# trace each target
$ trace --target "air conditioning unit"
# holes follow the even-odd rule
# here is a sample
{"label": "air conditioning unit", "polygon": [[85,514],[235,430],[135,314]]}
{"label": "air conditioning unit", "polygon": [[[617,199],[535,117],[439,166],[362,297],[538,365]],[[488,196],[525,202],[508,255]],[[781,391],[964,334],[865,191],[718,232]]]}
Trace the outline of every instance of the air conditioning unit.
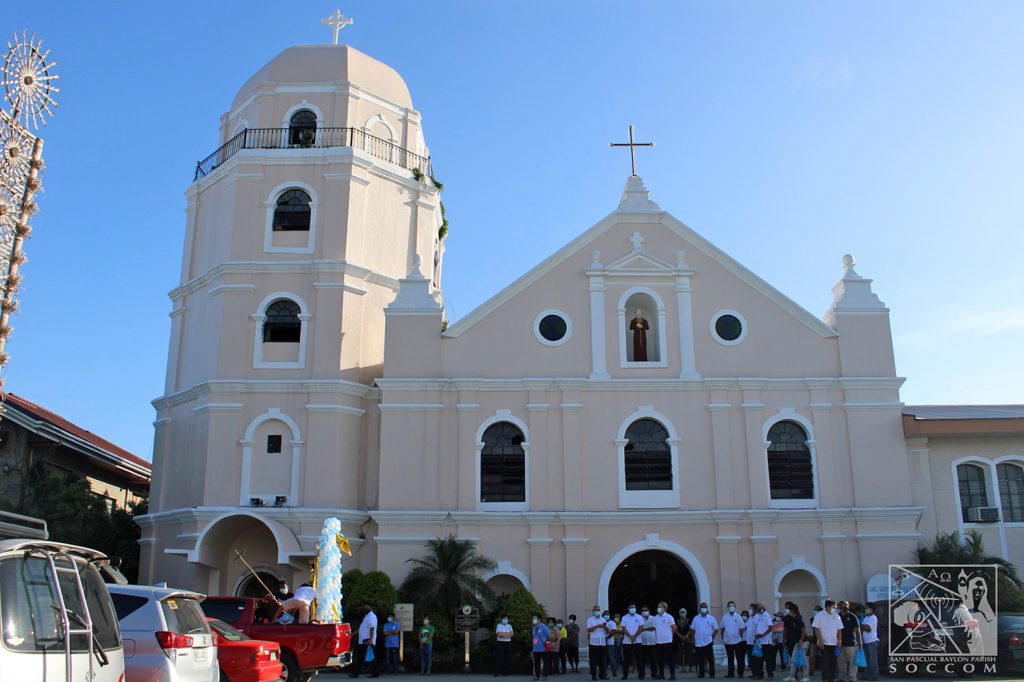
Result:
{"label": "air conditioning unit", "polygon": [[1000,519],[999,509],[995,507],[974,507],[968,509],[968,521],[978,523],[987,523],[998,522]]}

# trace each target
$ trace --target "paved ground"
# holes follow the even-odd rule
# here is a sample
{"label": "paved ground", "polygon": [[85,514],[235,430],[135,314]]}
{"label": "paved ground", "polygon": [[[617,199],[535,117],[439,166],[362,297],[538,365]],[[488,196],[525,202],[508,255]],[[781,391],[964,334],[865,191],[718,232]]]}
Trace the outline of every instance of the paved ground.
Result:
{"label": "paved ground", "polygon": [[[421,680],[433,682],[468,682],[472,680],[494,680],[492,675],[475,673],[466,675],[460,674],[441,673],[428,676],[421,676],[417,673],[406,673],[397,675],[381,675],[379,680],[385,681],[389,679],[410,681],[415,680]],[[590,682],[589,674],[585,672],[575,675],[557,676],[550,678],[548,682]],[[317,682],[338,682],[349,679],[345,673],[320,674],[316,679]],[[971,679],[975,682],[982,680],[996,680],[1020,682],[1024,677],[1020,676],[988,676],[978,675]],[[509,682],[532,682],[532,675],[511,675],[507,678]],[[912,678],[903,678],[916,680],[933,679],[940,679],[946,682],[959,682],[960,678],[946,677],[929,678],[924,675]],[[678,680],[695,680],[698,676],[694,673],[677,674]],[[782,682],[783,675],[776,674],[773,682]],[[813,680],[817,682],[821,682],[821,678],[816,676]],[[717,676],[715,680],[721,680],[723,676]],[[883,679],[899,679],[890,677],[883,677]],[[629,680],[637,680],[632,675]],[[366,679],[365,675],[360,679]]]}

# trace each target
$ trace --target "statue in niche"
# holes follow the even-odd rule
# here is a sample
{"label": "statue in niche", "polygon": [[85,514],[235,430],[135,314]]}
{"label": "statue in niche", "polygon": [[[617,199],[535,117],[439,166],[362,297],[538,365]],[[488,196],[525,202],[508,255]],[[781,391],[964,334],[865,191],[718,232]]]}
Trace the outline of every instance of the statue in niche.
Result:
{"label": "statue in niche", "polygon": [[635,318],[630,321],[629,328],[632,332],[633,336],[633,362],[644,362],[648,361],[646,333],[650,328],[650,323],[644,318],[642,309],[637,309]]}

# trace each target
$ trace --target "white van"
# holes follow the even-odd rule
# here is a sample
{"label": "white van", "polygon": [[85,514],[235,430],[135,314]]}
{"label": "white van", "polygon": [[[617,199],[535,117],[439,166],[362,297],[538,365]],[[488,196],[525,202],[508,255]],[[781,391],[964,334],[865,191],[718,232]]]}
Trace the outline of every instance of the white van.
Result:
{"label": "white van", "polygon": [[0,670],[4,680],[60,682],[124,682],[124,659],[118,622],[100,569],[105,567],[106,556],[94,550],[61,543],[38,540],[0,540]]}

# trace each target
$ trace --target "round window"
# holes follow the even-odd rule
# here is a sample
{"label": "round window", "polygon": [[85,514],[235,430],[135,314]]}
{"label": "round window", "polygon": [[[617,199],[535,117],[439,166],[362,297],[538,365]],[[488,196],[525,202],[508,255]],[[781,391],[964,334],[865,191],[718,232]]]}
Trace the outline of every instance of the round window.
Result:
{"label": "round window", "polygon": [[533,332],[538,341],[547,346],[560,346],[566,343],[572,334],[572,324],[568,315],[561,310],[549,309],[539,313],[534,321]]}
{"label": "round window", "polygon": [[745,321],[738,312],[730,310],[720,311],[711,318],[711,332],[716,341],[724,345],[736,345],[743,341],[747,332]]}
{"label": "round window", "polygon": [[738,318],[730,314],[726,314],[719,317],[715,324],[715,330],[719,337],[727,341],[734,341],[739,338],[742,332],[742,324]]}
{"label": "round window", "polygon": [[554,314],[548,314],[541,319],[539,323],[538,330],[541,336],[548,342],[557,342],[563,339],[567,332],[567,325],[565,319],[558,315]]}

